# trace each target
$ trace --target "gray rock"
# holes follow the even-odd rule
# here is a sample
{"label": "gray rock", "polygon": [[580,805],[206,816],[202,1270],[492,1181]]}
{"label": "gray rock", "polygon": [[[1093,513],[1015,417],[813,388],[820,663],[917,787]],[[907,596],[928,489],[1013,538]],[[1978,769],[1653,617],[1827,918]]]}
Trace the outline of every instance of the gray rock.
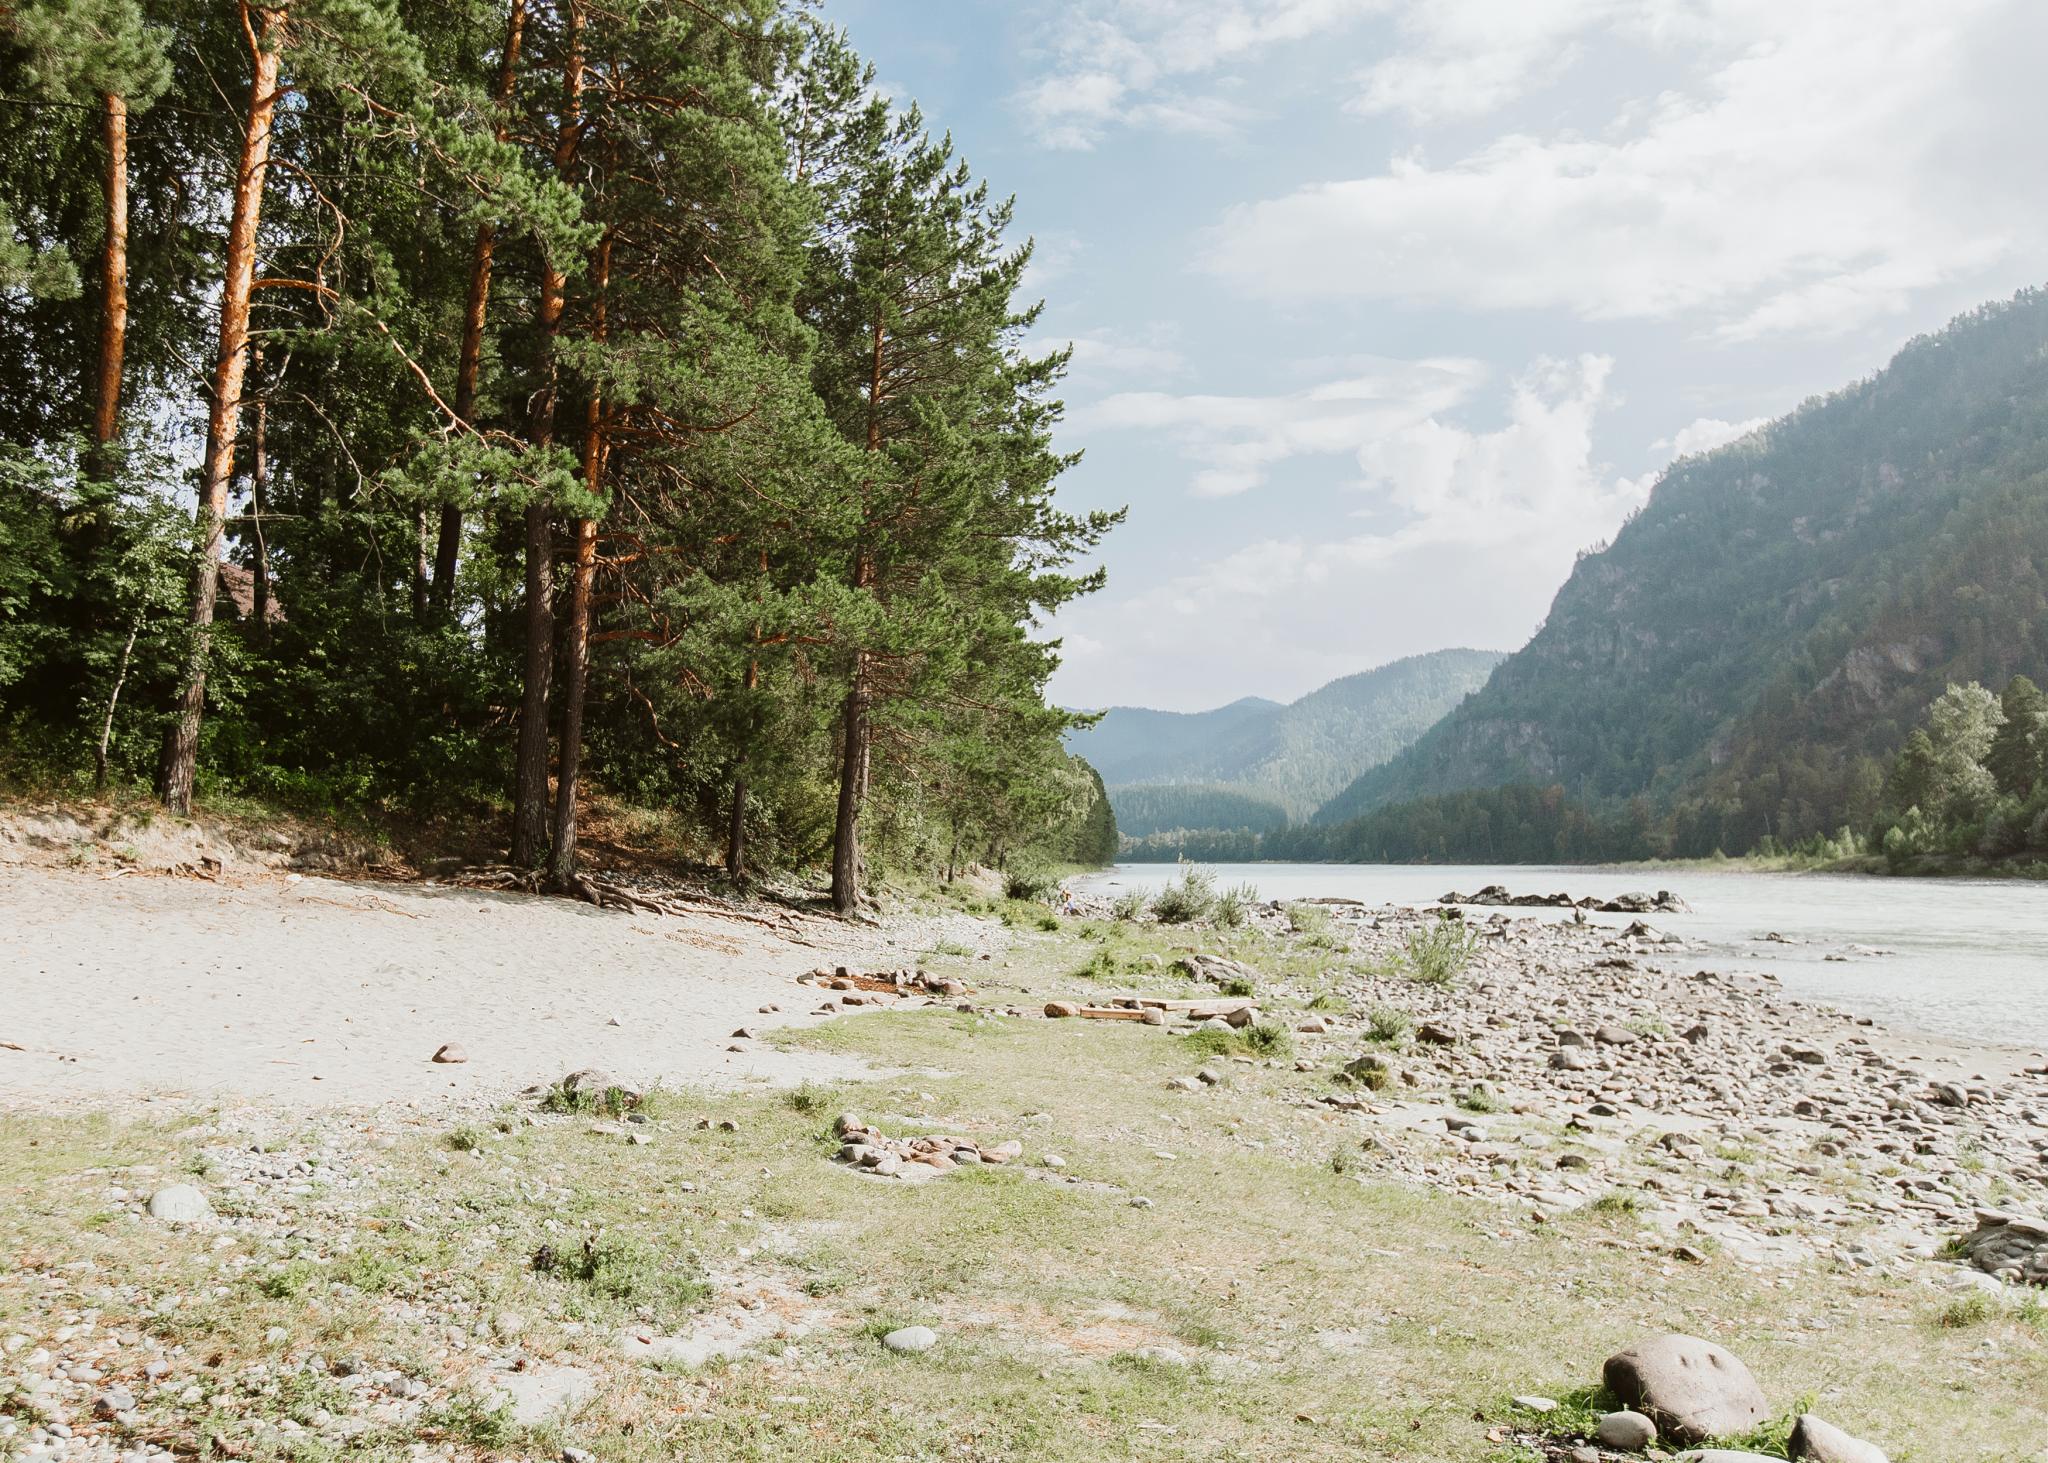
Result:
{"label": "gray rock", "polygon": [[187,1184],[174,1184],[159,1190],[148,1201],[147,1210],[151,1217],[167,1222],[185,1223],[202,1221],[212,1216],[213,1211],[206,1195],[197,1187]]}
{"label": "gray rock", "polygon": [[431,1061],[438,1064],[462,1064],[468,1061],[465,1049],[458,1044],[452,1042],[441,1045],[432,1055]]}
{"label": "gray rock", "polygon": [[1812,1459],[1819,1463],[1889,1463],[1887,1455],[1878,1447],[1855,1437],[1811,1414],[1803,1414],[1797,1420],[1789,1440],[1788,1453],[1792,1459]]}
{"label": "gray rock", "polygon": [[936,1345],[939,1338],[936,1332],[926,1326],[911,1326],[890,1332],[882,1338],[883,1344],[890,1351],[900,1354],[919,1354],[929,1351]]}
{"label": "gray rock", "polygon": [[2048,1286],[2048,1222],[1982,1208],[1976,1212],[1977,1228],[1960,1242],[1962,1255],[1984,1273],[2038,1286]]}
{"label": "gray rock", "polygon": [[1691,1443],[1747,1431],[1769,1419],[1769,1406],[1748,1367],[1722,1347],[1698,1338],[1672,1333],[1649,1338],[1608,1358],[1602,1367],[1604,1384],[1625,1405],[1648,1416],[1665,1435],[1678,1442]]}
{"label": "gray rock", "polygon": [[1675,1463],[1774,1463],[1768,1455],[1761,1455],[1748,1452],[1720,1449],[1697,1449],[1677,1455]]}
{"label": "gray rock", "polygon": [[1183,1354],[1172,1348],[1156,1345],[1148,1345],[1134,1350],[1131,1354],[1138,1359],[1160,1365],[1175,1368],[1185,1368],[1189,1366],[1189,1360]]}
{"label": "gray rock", "polygon": [[133,1411],[137,1405],[135,1397],[126,1388],[114,1387],[101,1394],[95,1400],[93,1410],[96,1417],[103,1419],[111,1419],[122,1413]]}
{"label": "gray rock", "polygon": [[1634,1411],[1625,1410],[1603,1415],[1596,1427],[1594,1435],[1596,1440],[1605,1446],[1630,1451],[1641,1451],[1655,1442],[1658,1434],[1656,1425],[1649,1417]]}

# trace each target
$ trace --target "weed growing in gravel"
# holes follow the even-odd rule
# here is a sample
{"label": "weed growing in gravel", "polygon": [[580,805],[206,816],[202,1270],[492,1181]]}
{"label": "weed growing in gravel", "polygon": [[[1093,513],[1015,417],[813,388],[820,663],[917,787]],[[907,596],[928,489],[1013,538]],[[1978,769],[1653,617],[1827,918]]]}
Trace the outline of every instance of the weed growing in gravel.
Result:
{"label": "weed growing in gravel", "polygon": [[834,1103],[834,1092],[828,1087],[807,1080],[783,1093],[783,1103],[793,1111],[803,1116],[814,1116],[829,1109]]}
{"label": "weed growing in gravel", "polygon": [[1118,921],[1133,922],[1139,919],[1146,909],[1146,896],[1140,891],[1129,891],[1117,898],[1112,905],[1112,914]]}
{"label": "weed growing in gravel", "polygon": [[1403,965],[1410,978],[1424,985],[1443,986],[1451,985],[1469,964],[1477,949],[1477,938],[1462,922],[1441,918],[1425,923],[1408,934],[1404,942]]}
{"label": "weed growing in gravel", "polygon": [[1229,1031],[1198,1031],[1189,1033],[1181,1039],[1199,1057],[1226,1055],[1281,1056],[1290,1055],[1293,1049],[1292,1035],[1283,1024],[1273,1021],[1261,1021],[1249,1026]]}
{"label": "weed growing in gravel", "polygon": [[1643,1201],[1641,1196],[1636,1190],[1617,1188],[1607,1192],[1587,1206],[1590,1212],[1612,1215],[1635,1215],[1642,1211]]}
{"label": "weed growing in gravel", "polygon": [[1974,1291],[1952,1301],[1937,1315],[1937,1325],[1944,1329],[1959,1330],[1982,1324],[1990,1320],[1994,1310],[1990,1297],[1982,1291]]}
{"label": "weed growing in gravel", "polygon": [[1212,918],[1217,926],[1227,928],[1236,928],[1242,926],[1249,910],[1257,901],[1257,889],[1249,884],[1240,884],[1223,890],[1216,896],[1212,909]]}
{"label": "weed growing in gravel", "polygon": [[632,1307],[651,1307],[657,1310],[682,1311],[692,1307],[708,1293],[709,1287],[698,1274],[673,1269],[655,1248],[630,1238],[609,1236],[584,1239],[580,1246],[566,1245],[560,1250],[545,1244],[533,1256],[532,1267],[536,1272],[579,1285],[594,1297]]}
{"label": "weed growing in gravel", "polygon": [[1395,1008],[1379,1007],[1370,1012],[1367,1031],[1368,1039],[1374,1042],[1390,1045],[1397,1045],[1406,1041],[1413,1029],[1413,1019],[1406,1013]]}

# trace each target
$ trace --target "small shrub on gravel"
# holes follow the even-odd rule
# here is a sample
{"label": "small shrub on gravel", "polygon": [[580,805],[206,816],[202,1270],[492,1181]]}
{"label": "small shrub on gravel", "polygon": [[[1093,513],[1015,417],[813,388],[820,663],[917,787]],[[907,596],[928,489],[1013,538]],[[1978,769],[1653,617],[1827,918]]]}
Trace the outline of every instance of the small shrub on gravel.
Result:
{"label": "small shrub on gravel", "polygon": [[1155,918],[1162,924],[1183,924],[1196,922],[1209,916],[1217,900],[1213,873],[1199,865],[1184,863],[1180,867],[1177,877],[1169,882],[1154,896],[1151,907]]}
{"label": "small shrub on gravel", "polygon": [[1367,1037],[1372,1041],[1392,1045],[1400,1044],[1408,1038],[1413,1029],[1413,1020],[1408,1014],[1395,1008],[1381,1007],[1370,1012]]}
{"label": "small shrub on gravel", "polygon": [[1404,942],[1403,960],[1407,974],[1418,983],[1436,986],[1451,985],[1468,965],[1476,952],[1478,940],[1462,922],[1440,918],[1426,923],[1408,934]]}
{"label": "small shrub on gravel", "polygon": [[1257,902],[1257,891],[1253,885],[1241,884],[1223,890],[1216,896],[1211,912],[1214,923],[1220,927],[1235,928],[1242,925],[1250,908]]}

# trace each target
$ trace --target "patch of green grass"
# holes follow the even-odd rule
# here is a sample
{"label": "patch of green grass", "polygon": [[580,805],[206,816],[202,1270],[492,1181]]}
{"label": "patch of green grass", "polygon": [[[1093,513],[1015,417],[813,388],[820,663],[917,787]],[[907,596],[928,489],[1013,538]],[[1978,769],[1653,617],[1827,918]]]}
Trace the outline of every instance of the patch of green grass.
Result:
{"label": "patch of green grass", "polygon": [[829,1110],[836,1105],[836,1094],[832,1088],[806,1080],[797,1086],[786,1090],[782,1095],[782,1102],[792,1111],[804,1116],[813,1117]]}
{"label": "patch of green grass", "polygon": [[1256,994],[1255,982],[1246,977],[1239,976],[1230,978],[1220,983],[1220,990],[1223,995],[1240,998],[1250,998]]}
{"label": "patch of green grass", "polygon": [[1145,912],[1147,900],[1142,891],[1128,891],[1117,898],[1112,904],[1111,911],[1114,918],[1124,922],[1132,922],[1138,920]]}
{"label": "patch of green grass", "polygon": [[1480,1114],[1491,1114],[1502,1111],[1502,1103],[1494,1092],[1482,1084],[1476,1084],[1458,1098],[1458,1106],[1467,1111]]}
{"label": "patch of green grass", "polygon": [[564,1083],[556,1083],[541,1100],[540,1109],[546,1113],[609,1116],[620,1116],[631,1110],[645,1110],[651,1093],[637,1095],[619,1086],[611,1086],[599,1091],[584,1087],[570,1088]]}
{"label": "patch of green grass", "polygon": [[444,1141],[449,1148],[458,1152],[472,1152],[480,1150],[487,1145],[488,1135],[482,1130],[472,1125],[464,1125],[447,1134]]}
{"label": "patch of green grass", "polygon": [[296,1298],[322,1280],[322,1269],[310,1260],[296,1259],[277,1267],[261,1272],[255,1279],[255,1286],[261,1294],[270,1299],[283,1300]]}
{"label": "patch of green grass", "polygon": [[1585,1206],[1588,1212],[1605,1215],[1628,1216],[1639,1214],[1644,1206],[1643,1196],[1638,1190],[1615,1187]]}
{"label": "patch of green grass", "polygon": [[1282,1023],[1263,1020],[1244,1027],[1226,1031],[1197,1031],[1188,1033],[1179,1040],[1198,1057],[1240,1055],[1285,1057],[1293,1052],[1292,1034]]}
{"label": "patch of green grass", "polygon": [[1981,1325],[1992,1319],[1996,1309],[1991,1298],[1986,1292],[1974,1290],[1949,1302],[1936,1316],[1936,1326],[1948,1330],[1961,1330]]}
{"label": "patch of green grass", "polygon": [[1379,1007],[1372,1010],[1368,1019],[1367,1037],[1374,1042],[1389,1045],[1403,1044],[1413,1032],[1414,1020],[1405,1012],[1389,1007]]}
{"label": "patch of green grass", "polygon": [[627,1236],[586,1237],[580,1244],[543,1245],[533,1257],[532,1270],[581,1287],[593,1297],[629,1307],[647,1307],[672,1314],[689,1311],[708,1293],[709,1286],[698,1272],[678,1267],[651,1245]]}

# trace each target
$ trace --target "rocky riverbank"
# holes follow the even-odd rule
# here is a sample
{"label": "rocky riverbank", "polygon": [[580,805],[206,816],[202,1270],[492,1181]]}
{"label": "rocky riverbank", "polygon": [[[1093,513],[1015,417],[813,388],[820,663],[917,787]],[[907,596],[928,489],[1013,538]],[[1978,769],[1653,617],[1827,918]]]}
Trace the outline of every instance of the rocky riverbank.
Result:
{"label": "rocky riverbank", "polygon": [[[1796,1261],[1817,1253],[1854,1267],[1931,1256],[1973,1229],[1980,1207],[2048,1211],[2048,1058],[1987,1051],[1919,1061],[1905,1054],[1917,1044],[1837,1011],[1785,998],[1772,976],[1704,967],[1681,935],[1635,922],[1626,927],[1498,916],[1470,919],[1471,959],[1453,982],[1418,983],[1404,965],[1410,940],[1442,922],[1436,911],[1332,905],[1321,971],[1258,981],[1269,1007],[1318,1007],[1294,1025],[1301,1072],[1330,1082],[1300,1084],[1292,1100],[1346,1115],[1375,1156],[1370,1170],[1499,1200],[1539,1219],[1595,1202],[1626,1206],[1683,1255],[1704,1242],[1748,1259]],[[1278,948],[1299,942],[1284,911],[1269,907],[1252,916]],[[1985,1279],[1958,1271],[1957,1285]]]}
{"label": "rocky riverbank", "polygon": [[[1093,904],[1078,919],[970,893],[832,943],[825,921],[779,942],[508,896],[323,885],[314,909],[274,907],[280,890],[121,880],[119,898],[147,910],[204,898],[225,945],[308,916],[381,932],[362,960],[437,962],[456,933],[503,959],[489,1012],[427,1023],[369,1073],[406,1067],[403,1101],[314,1104],[258,1066],[243,1097],[165,1105],[145,1084],[15,1103],[0,1142],[0,1453],[37,1463],[153,1463],[161,1458],[617,1461],[706,1456],[1253,1456],[1282,1434],[1302,1459],[1603,1460],[1633,1457],[1665,1403],[1601,1384],[1601,1360],[1669,1331],[1743,1358],[1772,1416],[1743,1447],[1779,1457],[1797,1404],[1898,1456],[2027,1459],[2027,1399],[2048,1383],[2048,1334],[2029,1307],[2048,1188],[2045,1063],[1937,1054],[1703,959],[1665,919],[1581,922],[1356,906],[1254,907],[1239,924],[1164,925]],[[104,971],[46,992],[82,1030],[126,1032],[127,975]],[[566,909],[565,934],[637,962],[565,984],[534,934]],[[520,1021],[568,1038],[529,1052],[515,1083],[479,1073]],[[387,986],[358,979],[321,1019],[378,1032]],[[76,874],[50,875],[82,901],[109,893]],[[697,1046],[657,1050],[681,1021]],[[746,1014],[706,1005],[707,980]]]}

